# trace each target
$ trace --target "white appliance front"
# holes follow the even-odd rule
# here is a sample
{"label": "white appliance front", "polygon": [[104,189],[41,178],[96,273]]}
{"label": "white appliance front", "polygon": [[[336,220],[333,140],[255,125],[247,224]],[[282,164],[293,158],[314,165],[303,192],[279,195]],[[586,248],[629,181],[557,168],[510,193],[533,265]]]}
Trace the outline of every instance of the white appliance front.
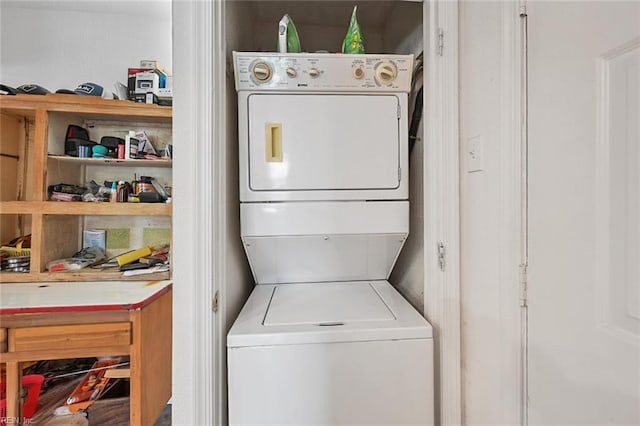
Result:
{"label": "white appliance front", "polygon": [[407,93],[307,93],[239,92],[239,111],[240,201],[334,200],[406,199],[408,195],[407,114]]}
{"label": "white appliance front", "polygon": [[383,281],[336,283],[309,283],[278,285],[262,285],[255,288],[228,335],[229,407],[229,423],[235,425],[361,425],[432,424],[434,417],[432,329],[429,323],[416,312],[388,282]]}
{"label": "white appliance front", "polygon": [[409,232],[407,93],[410,87],[412,55],[331,55],[234,53],[238,98],[241,238],[257,284],[227,336],[228,359],[229,423],[233,425],[316,425],[433,424],[433,334],[430,324],[386,281]]}
{"label": "white appliance front", "polygon": [[313,344],[233,348],[228,350],[229,392],[229,425],[241,425],[315,426],[320,425],[432,425],[434,416],[432,339],[415,339],[414,340],[349,342],[338,344]]}
{"label": "white appliance front", "polygon": [[256,284],[329,281],[378,280],[388,278],[409,232],[409,201],[347,201],[341,202],[309,202],[241,203],[241,237]]}

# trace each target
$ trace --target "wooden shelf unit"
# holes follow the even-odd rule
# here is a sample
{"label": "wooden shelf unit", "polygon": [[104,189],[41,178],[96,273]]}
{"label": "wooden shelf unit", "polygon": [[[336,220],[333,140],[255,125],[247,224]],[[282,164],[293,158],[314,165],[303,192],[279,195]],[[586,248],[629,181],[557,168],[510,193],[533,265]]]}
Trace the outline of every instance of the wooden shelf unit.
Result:
{"label": "wooden shelf unit", "polygon": [[[126,174],[126,180],[132,180],[134,171],[146,175],[160,174],[171,184],[171,159],[147,160],[130,160],[79,158],[64,156],[64,135],[68,124],[116,126],[140,130],[159,129],[170,139],[173,108],[118,100],[107,100],[91,96],[51,94],[43,96],[34,95],[0,96],[0,114],[2,121],[0,128],[0,154],[2,177],[0,185],[0,217],[2,224],[0,231],[0,243],[21,234],[32,234],[30,273],[0,271],[0,282],[127,280],[170,279],[170,272],[124,277],[121,272],[88,270],[51,273],[45,270],[48,261],[72,255],[81,238],[82,218],[116,216],[133,222],[137,217],[161,220],[165,216],[170,226],[173,205],[162,203],[48,202],[47,186],[54,183],[84,184],[88,170],[101,170],[102,175],[111,173],[115,176]],[[92,140],[96,140],[90,128]]]}

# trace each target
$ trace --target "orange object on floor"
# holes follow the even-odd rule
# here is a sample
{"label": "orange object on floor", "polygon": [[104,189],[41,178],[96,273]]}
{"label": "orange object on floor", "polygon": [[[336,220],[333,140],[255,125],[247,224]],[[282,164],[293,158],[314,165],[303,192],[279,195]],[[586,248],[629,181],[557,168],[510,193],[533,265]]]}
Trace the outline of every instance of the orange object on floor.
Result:
{"label": "orange object on floor", "polygon": [[[24,419],[31,418],[35,413],[41,388],[44,381],[44,376],[42,375],[32,374],[34,375],[26,375],[22,377],[22,384],[26,391],[26,398],[22,408],[22,415]],[[4,425],[7,424],[6,411],[6,382],[0,382],[0,425]]]}
{"label": "orange object on floor", "polygon": [[103,394],[110,379],[105,376],[106,371],[120,363],[121,357],[97,361],[93,365],[91,369],[70,395],[65,404],[71,413],[85,409],[98,399]]}

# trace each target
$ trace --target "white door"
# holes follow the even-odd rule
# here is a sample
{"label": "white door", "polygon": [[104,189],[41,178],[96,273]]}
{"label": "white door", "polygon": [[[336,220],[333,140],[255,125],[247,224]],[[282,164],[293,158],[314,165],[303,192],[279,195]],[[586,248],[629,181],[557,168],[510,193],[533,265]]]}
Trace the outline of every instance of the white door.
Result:
{"label": "white door", "polygon": [[529,298],[528,382],[529,423],[539,425],[640,424],[640,43],[640,2],[532,2],[528,2],[529,90]]}
{"label": "white door", "polygon": [[288,94],[253,94],[248,97],[249,120],[249,184],[252,191],[306,191],[376,189],[394,189],[400,186],[400,143],[407,143],[401,139],[400,124],[400,99],[396,95]]}

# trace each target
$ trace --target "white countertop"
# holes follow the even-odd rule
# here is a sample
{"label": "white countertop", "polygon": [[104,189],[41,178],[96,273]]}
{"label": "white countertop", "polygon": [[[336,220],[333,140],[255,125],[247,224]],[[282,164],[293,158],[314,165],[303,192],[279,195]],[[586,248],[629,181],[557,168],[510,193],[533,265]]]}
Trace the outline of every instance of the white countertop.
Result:
{"label": "white countertop", "polygon": [[0,285],[0,314],[50,312],[93,311],[106,310],[132,310],[137,309],[149,303],[168,291],[173,283],[170,279],[160,281],[109,281],[87,282],[53,282],[19,283],[4,284]]}

